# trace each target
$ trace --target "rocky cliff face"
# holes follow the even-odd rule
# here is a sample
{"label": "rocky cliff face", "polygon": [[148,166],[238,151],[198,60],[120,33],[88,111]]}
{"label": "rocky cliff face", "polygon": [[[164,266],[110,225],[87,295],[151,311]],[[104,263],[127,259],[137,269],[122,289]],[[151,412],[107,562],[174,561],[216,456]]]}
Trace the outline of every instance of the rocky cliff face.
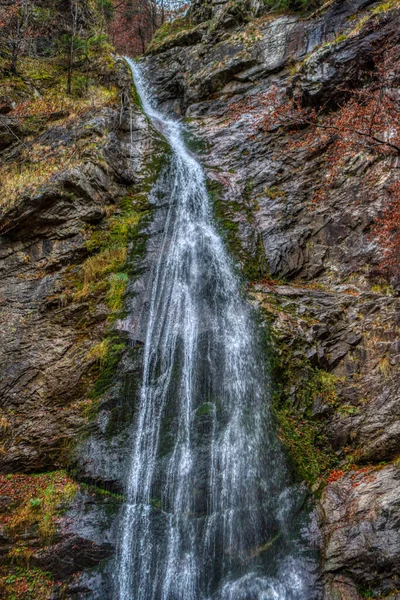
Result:
{"label": "rocky cliff face", "polygon": [[[1,302],[1,374],[0,433],[1,439],[0,478],[0,596],[8,598],[70,598],[91,592],[100,598],[111,597],[109,570],[103,569],[102,577],[92,571],[113,555],[115,547],[115,518],[122,499],[127,433],[133,410],[131,395],[120,390],[129,378],[140,381],[140,352],[129,347],[122,326],[124,298],[130,298],[140,283],[139,272],[143,270],[143,250],[151,217],[146,199],[165,157],[165,144],[137,107],[130,74],[123,61],[113,60],[107,82],[97,80],[91,101],[71,100],[71,108],[35,121],[28,137],[22,120],[12,115],[17,100],[9,99],[8,115],[1,117],[1,146],[4,182],[0,213]],[[41,78],[37,74],[34,83],[38,100],[46,96],[47,73]],[[118,363],[125,364],[125,380],[114,380]],[[30,98],[30,78],[21,78]],[[84,580],[80,575],[83,571],[90,573]]]}
{"label": "rocky cliff face", "polygon": [[[230,3],[195,5],[196,26],[154,43],[146,60],[147,73],[165,107],[189,119],[189,128],[207,142],[202,155],[215,197],[216,213],[229,244],[247,277],[249,292],[269,325],[276,358],[271,367],[281,395],[275,404],[280,434],[302,476],[310,482],[317,498],[316,518],[319,524],[325,598],[397,597],[400,544],[399,529],[399,356],[399,306],[397,282],[392,280],[392,287],[377,275],[379,249],[368,234],[385,201],[385,186],[398,175],[398,159],[389,158],[377,164],[362,152],[342,166],[340,185],[330,186],[324,199],[315,203],[314,194],[326,172],[326,147],[317,151],[290,144],[290,131],[278,127],[269,131],[251,128],[251,115],[234,110],[238,99],[252,105],[274,86],[282,94],[299,97],[303,105],[334,111],[346,98],[346,90],[362,85],[362,77],[373,69],[373,53],[399,29],[400,13],[395,4],[384,5],[362,1],[350,4],[336,1],[305,20],[294,15],[254,17],[261,8]],[[375,183],[366,189],[362,182],[373,173]],[[297,141],[308,134],[299,131]],[[260,100],[259,111],[267,110]]]}
{"label": "rocky cliff face", "polygon": [[[291,15],[265,15],[258,3],[194,3],[192,23],[174,33],[154,40],[144,64],[164,108],[188,119],[188,139],[206,167],[220,228],[243,273],[246,292],[259,309],[268,337],[268,358],[276,389],[275,410],[279,434],[300,477],[307,481],[315,501],[315,541],[321,551],[324,600],[358,600],[363,597],[398,598],[400,545],[399,390],[400,351],[398,283],[384,281],[377,272],[380,251],[368,233],[386,200],[386,187],[398,172],[398,159],[389,158],[376,162],[363,152],[342,167],[340,185],[330,188],[322,201],[314,202],[315,191],[326,172],[326,147],[315,151],[291,143],[290,128],[254,129],[233,110],[238,100],[259,98],[274,86],[282,93],[301,97],[302,105],[336,110],[346,96],[346,88],[360,86],[372,68],[376,45],[398,34],[400,18],[396,3],[357,2],[334,2],[307,18]],[[14,568],[13,582],[2,579],[4,594],[10,594],[10,586],[34,577],[40,598],[110,598],[111,562],[105,562],[115,549],[115,519],[122,496],[128,432],[134,409],[135,387],[139,381],[146,274],[157,250],[157,235],[162,227],[163,209],[148,205],[148,194],[166,152],[162,140],[143,117],[132,96],[128,74],[122,64],[113,62],[113,92],[75,114],[57,114],[27,138],[11,109],[3,118],[0,141],[6,176],[14,178],[3,194],[0,218],[1,386],[1,514],[0,563],[3,574]],[[19,184],[8,165],[21,162],[21,137],[36,152],[58,166],[30,187]],[[137,318],[134,341],[125,337],[124,302]],[[370,174],[375,184],[363,185]]]}

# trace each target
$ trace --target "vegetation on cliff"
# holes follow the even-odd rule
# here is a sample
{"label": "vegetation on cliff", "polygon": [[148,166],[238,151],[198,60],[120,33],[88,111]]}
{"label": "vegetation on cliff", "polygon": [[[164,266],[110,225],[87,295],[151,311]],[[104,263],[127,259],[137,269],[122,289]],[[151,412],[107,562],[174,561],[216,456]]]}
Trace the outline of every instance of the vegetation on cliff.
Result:
{"label": "vegetation on cliff", "polygon": [[[69,466],[70,451],[88,423],[95,429],[99,412],[112,415],[106,428],[108,446],[133,411],[108,396],[126,344],[114,330],[115,322],[124,315],[124,300],[135,254],[142,257],[146,239],[145,224],[151,216],[145,196],[162,163],[162,142],[142,175],[126,173],[120,153],[110,160],[110,146],[129,143],[128,103],[129,85],[105,33],[110,30],[117,47],[140,54],[146,46],[163,84],[161,100],[189,111],[220,154],[223,165],[215,169],[212,187],[216,216],[269,329],[269,347],[275,349],[271,367],[275,386],[274,405],[280,438],[287,447],[299,476],[321,492],[327,516],[343,490],[357,504],[359,491],[391,532],[378,496],[392,487],[398,450],[395,418],[398,369],[398,283],[400,235],[399,138],[398,0],[363,5],[334,27],[302,17],[318,8],[318,3],[266,2],[257,17],[242,3],[228,2],[217,15],[206,1],[178,20],[165,22],[149,42],[160,20],[150,4],[83,1],[67,3],[39,0],[5,5],[0,14],[1,46],[0,152],[3,160],[0,203],[8,278],[0,296],[4,310],[2,325],[12,362],[1,380],[6,400],[0,416],[1,458],[5,471],[16,471],[1,480],[2,496],[14,495],[16,502],[2,505],[2,520],[10,540],[1,571],[0,595],[10,598],[46,599],[58,577],[34,564],[39,548],[51,547],[65,503],[76,493],[76,483],[58,468]],[[374,573],[366,557],[344,540],[335,569],[360,581],[361,597],[377,597],[394,589],[395,579]],[[312,42],[323,28],[336,31],[328,41]],[[136,119],[133,138],[150,135]],[[24,536],[26,529],[35,533],[33,551]],[[372,503],[368,482],[380,487]],[[34,349],[32,364],[23,352],[27,345]],[[181,68],[173,72],[171,56],[176,56]],[[390,555],[381,572],[391,573]],[[51,474],[20,474],[50,469]],[[115,484],[99,477],[99,486]],[[137,34],[127,39],[131,24]],[[48,369],[38,347],[48,356]],[[134,146],[129,158],[142,152]],[[335,539],[327,526],[326,540]],[[99,552],[96,565],[107,555]]]}
{"label": "vegetation on cliff", "polygon": [[[6,599],[45,599],[52,593],[63,596],[65,586],[57,584],[85,568],[97,565],[109,555],[109,546],[72,534],[62,512],[69,510],[78,490],[92,507],[105,506],[95,517],[106,520],[121,500],[97,494],[72,480],[71,450],[87,433],[87,424],[95,418],[98,400],[109,388],[126,345],[114,328],[115,320],[123,315],[123,303],[129,275],[141,267],[147,220],[147,193],[163,162],[163,151],[155,149],[157,136],[137,114],[130,79],[120,62],[115,61],[105,30],[104,2],[84,1],[58,3],[43,1],[1,5],[0,78],[2,89],[0,101],[0,152],[3,160],[0,211],[2,242],[1,252],[11,244],[15,251],[5,257],[24,256],[16,281],[6,266],[6,297],[1,294],[1,334],[16,341],[12,351],[5,350],[1,380],[3,395],[0,412],[1,463],[2,477],[1,485],[2,551],[2,566],[0,572],[0,595]],[[29,372],[31,358],[35,363],[36,375],[21,390],[21,402],[14,403],[15,366]],[[45,282],[42,292],[16,307],[12,291],[25,284],[35,286]],[[37,339],[41,352],[25,355],[23,339],[28,328],[37,329],[27,337]],[[137,124],[146,132],[143,141],[131,137],[129,128]],[[64,376],[51,366],[54,359],[63,361]],[[132,159],[136,151],[140,158],[135,174]],[[68,467],[69,476],[57,469]],[[49,216],[41,223],[43,211]],[[21,255],[14,248],[24,247]]]}
{"label": "vegetation on cliff", "polygon": [[[73,168],[85,159],[99,157],[99,149],[90,135],[73,140],[68,139],[73,131],[73,124],[85,115],[103,107],[112,106],[119,101],[119,92],[116,85],[115,72],[115,62],[111,55],[111,47],[102,31],[102,20],[95,6],[90,3],[76,3],[76,11],[71,14],[63,4],[55,5],[51,2],[34,3],[24,1],[0,8],[1,43],[0,62],[2,93],[0,100],[0,147],[5,154],[0,187],[2,207],[8,208],[22,195],[51,180],[66,167]],[[56,140],[53,132],[56,127],[65,129],[64,135],[60,132],[60,139]],[[11,151],[7,152],[7,146],[11,146]]]}
{"label": "vegetation on cliff", "polygon": [[39,549],[52,544],[55,540],[65,509],[77,493],[78,485],[63,471],[29,476],[17,474],[0,475],[0,493],[2,500],[0,508],[0,522],[7,540],[11,543],[6,559],[6,564],[0,568],[0,589],[3,598],[32,600],[48,598],[54,585],[54,579],[51,573],[45,572],[37,566],[31,565],[35,553]]}

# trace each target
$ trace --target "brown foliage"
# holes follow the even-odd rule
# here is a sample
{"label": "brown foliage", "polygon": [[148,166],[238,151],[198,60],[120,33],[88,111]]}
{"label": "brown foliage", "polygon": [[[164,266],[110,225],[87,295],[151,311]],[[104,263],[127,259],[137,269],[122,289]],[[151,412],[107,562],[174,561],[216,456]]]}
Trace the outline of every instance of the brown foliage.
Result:
{"label": "brown foliage", "polygon": [[183,0],[112,0],[114,7],[114,16],[110,24],[109,29],[111,39],[117,50],[121,54],[131,56],[137,56],[144,53],[155,32],[164,22],[173,20],[184,13],[187,9],[189,5]]}
{"label": "brown foliage", "polygon": [[156,29],[161,23],[156,4],[149,0],[113,0],[114,8],[114,17],[110,25],[110,35],[113,43],[119,53],[126,55],[135,56],[143,54]]}

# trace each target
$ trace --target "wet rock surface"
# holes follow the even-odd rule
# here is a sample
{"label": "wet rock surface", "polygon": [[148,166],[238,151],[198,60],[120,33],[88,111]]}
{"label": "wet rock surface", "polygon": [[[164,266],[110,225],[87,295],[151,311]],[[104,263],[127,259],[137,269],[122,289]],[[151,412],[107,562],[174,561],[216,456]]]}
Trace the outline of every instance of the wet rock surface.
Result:
{"label": "wet rock surface", "polygon": [[[352,288],[345,288],[337,292],[318,289],[280,285],[271,287],[255,284],[253,296],[270,323],[277,339],[275,352],[284,354],[285,343],[291,345],[296,341],[297,352],[312,366],[332,373],[337,379],[337,397],[334,405],[322,397],[313,406],[314,416],[326,419],[325,427],[333,447],[340,455],[350,453],[357,462],[386,461],[396,458],[399,446],[399,421],[398,416],[399,378],[396,368],[398,339],[397,334],[397,325],[400,306],[397,298],[365,292],[355,294]],[[291,394],[296,397],[296,389]]]}
{"label": "wet rock surface", "polygon": [[98,493],[94,487],[89,491],[79,491],[63,517],[58,530],[59,541],[54,544],[36,552],[32,558],[32,565],[40,568],[51,573],[57,581],[65,581],[72,575],[97,566],[112,556],[115,550],[115,543],[116,525],[115,516],[121,504],[121,499],[111,494]]}

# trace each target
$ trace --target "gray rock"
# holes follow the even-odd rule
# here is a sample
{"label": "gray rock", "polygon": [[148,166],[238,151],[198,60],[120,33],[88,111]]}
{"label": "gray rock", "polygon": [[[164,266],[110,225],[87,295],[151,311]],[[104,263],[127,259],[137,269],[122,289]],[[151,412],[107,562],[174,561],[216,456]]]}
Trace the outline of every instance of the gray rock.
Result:
{"label": "gray rock", "polygon": [[[191,128],[209,143],[203,157],[209,178],[220,183],[219,201],[237,231],[236,257],[243,267],[262,251],[266,278],[285,278],[290,285],[257,284],[254,295],[258,307],[264,309],[273,332],[282,342],[274,347],[284,365],[287,349],[296,348],[293,356],[303,364],[330,372],[338,378],[336,403],[318,396],[310,412],[328,436],[337,455],[342,459],[362,462],[393,460],[399,451],[399,398],[398,300],[384,292],[369,294],[379,253],[368,237],[371,224],[380,212],[385,195],[379,184],[367,199],[359,191],[368,169],[376,168],[370,156],[359,156],[345,164],[340,184],[330,190],[325,202],[312,203],[317,181],[325,176],[324,148],[312,153],[290,150],[290,137],[283,132],[251,130],[246,119],[232,118],[231,108],[237,102],[268,92],[273,83],[284,94],[297,94],[305,105],[320,106],[327,102],[332,107],[344,99],[342,88],[359,84],[371,68],[375,43],[383,43],[400,23],[397,11],[382,17],[379,27],[367,26],[347,38],[356,21],[347,18],[352,15],[362,19],[371,4],[368,0],[352,6],[338,1],[310,21],[290,16],[263,22],[249,45],[245,44],[252,25],[244,26],[240,34],[227,32],[182,52],[178,47],[146,59],[146,68],[161,102],[169,109],[174,106],[191,119]],[[396,466],[388,466],[374,474],[376,484],[356,474],[355,488],[350,474],[326,488],[321,504],[320,523],[326,550],[323,554],[325,600],[361,600],[357,585],[380,594],[395,589],[399,557]],[[299,367],[295,389],[286,390],[294,404],[304,375]],[[289,63],[298,60],[296,76],[290,76]],[[390,507],[386,515],[380,493]]]}
{"label": "gray rock", "polygon": [[[387,594],[399,587],[398,563],[400,542],[400,465],[391,465],[378,469],[367,468],[360,471],[349,471],[335,482],[330,484],[324,489],[318,510],[323,538],[324,572],[328,575],[328,583],[331,575],[335,576],[344,572],[358,582],[364,588],[373,589],[376,593]],[[342,599],[347,596],[337,596]]]}
{"label": "gray rock", "polygon": [[100,138],[104,150],[97,163],[92,156],[77,167],[67,168],[53,179],[30,194],[22,195],[15,204],[0,212],[0,333],[2,341],[0,348],[1,375],[0,380],[1,414],[10,427],[0,433],[6,448],[0,459],[1,472],[47,470],[61,466],[66,459],[66,449],[76,438],[86,421],[79,402],[86,396],[93,361],[88,356],[89,349],[103,336],[107,310],[99,304],[95,310],[89,310],[87,302],[70,302],[64,296],[69,281],[78,277],[81,263],[88,257],[86,233],[88,226],[100,224],[106,215],[106,205],[114,203],[127,192],[127,187],[133,183],[140,184],[148,175],[145,165],[154,146],[155,138],[147,122],[139,112],[133,114],[132,136],[126,126],[127,112],[120,113],[107,107],[96,114],[90,113],[74,124],[74,136],[69,136],[69,126],[49,128],[42,136],[47,145],[56,144],[63,138],[66,144],[76,137],[89,137],[95,144]]}

